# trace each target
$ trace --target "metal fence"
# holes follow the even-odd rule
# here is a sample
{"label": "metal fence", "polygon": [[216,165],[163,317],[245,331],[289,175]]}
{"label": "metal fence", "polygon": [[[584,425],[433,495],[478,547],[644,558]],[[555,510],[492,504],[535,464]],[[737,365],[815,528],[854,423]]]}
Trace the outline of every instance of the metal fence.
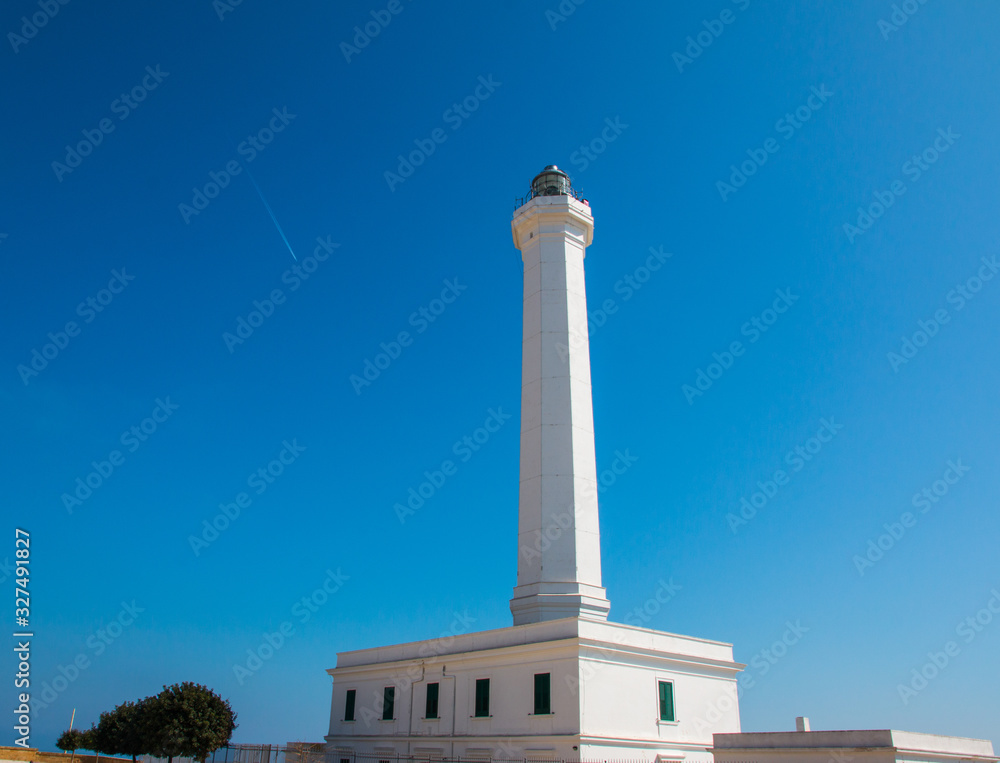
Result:
{"label": "metal fence", "polygon": [[[505,755],[490,755],[485,750],[482,754],[453,757],[445,755],[418,753],[406,754],[390,752],[338,750],[322,743],[295,743],[287,745],[258,745],[236,744],[217,750],[205,763],[644,763],[640,759],[587,761],[552,757],[512,757]],[[140,763],[167,763],[163,760],[146,757]],[[172,763],[197,763],[189,759],[174,758]]]}
{"label": "metal fence", "polygon": [[[207,763],[339,763],[339,756],[326,754],[324,744],[309,744],[303,743],[288,745],[266,745],[232,744],[218,749],[206,759]],[[138,763],[167,763],[168,759],[147,756],[137,758]],[[174,757],[171,763],[198,763],[193,758]]]}

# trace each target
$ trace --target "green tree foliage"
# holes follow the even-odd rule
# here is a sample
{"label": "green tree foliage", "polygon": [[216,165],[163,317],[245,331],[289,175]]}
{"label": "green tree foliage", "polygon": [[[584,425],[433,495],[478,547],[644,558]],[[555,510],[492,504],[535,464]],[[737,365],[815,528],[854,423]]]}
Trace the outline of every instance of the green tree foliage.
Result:
{"label": "green tree foliage", "polygon": [[74,752],[78,749],[85,749],[84,744],[85,740],[84,733],[78,730],[70,730],[64,731],[55,744],[60,750]]}
{"label": "green tree foliage", "polygon": [[63,733],[56,744],[60,749],[71,751],[85,749],[109,755],[130,755],[135,762],[137,756],[148,755],[155,757],[190,757],[202,763],[209,754],[228,743],[236,726],[236,715],[228,702],[206,687],[189,681],[166,687],[157,695],[133,702],[126,702],[101,715],[98,724],[87,731],[71,730]]}
{"label": "green tree foliage", "polygon": [[130,755],[135,762],[136,757],[150,752],[155,745],[155,730],[151,723],[154,698],[148,698],[135,702],[126,702],[118,706],[113,711],[101,713],[99,724],[92,729],[96,746],[95,751],[111,755]]}
{"label": "green tree foliage", "polygon": [[150,711],[151,726],[155,735],[153,749],[146,752],[162,757],[190,757],[203,763],[209,754],[228,743],[236,726],[236,715],[228,702],[206,687],[189,681],[167,687],[155,697],[146,700],[152,703]]}
{"label": "green tree foliage", "polygon": [[96,733],[93,727],[90,729],[82,732],[81,739],[80,748],[97,752],[98,750]]}

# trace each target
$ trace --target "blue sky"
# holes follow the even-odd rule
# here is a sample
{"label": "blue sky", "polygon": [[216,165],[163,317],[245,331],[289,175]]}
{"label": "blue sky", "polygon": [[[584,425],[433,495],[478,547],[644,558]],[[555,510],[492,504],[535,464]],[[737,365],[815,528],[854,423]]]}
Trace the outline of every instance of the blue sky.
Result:
{"label": "blue sky", "polygon": [[[586,259],[598,467],[607,470],[620,450],[638,459],[601,494],[604,576],[615,621],[639,617],[647,627],[729,641],[748,668],[740,709],[745,730],[785,730],[804,714],[819,728],[892,728],[1000,739],[1000,632],[997,564],[999,281],[997,277],[998,8],[987,2],[913,4],[901,25],[889,2],[564,3],[470,3],[386,2],[217,4],[184,0],[159,9],[122,1],[60,5],[14,0],[0,13],[5,108],[0,193],[6,525],[31,531],[35,691],[70,673],[34,720],[33,743],[49,749],[75,707],[82,726],[113,705],[185,679],[207,684],[229,698],[239,714],[238,742],[319,741],[328,727],[330,677],[337,651],[439,636],[460,616],[476,630],[507,626],[516,557],[521,271],[507,221],[533,174],[551,162],[565,168],[592,203],[597,229]],[[404,523],[393,508],[448,458],[458,470]],[[233,669],[285,622],[295,628],[280,649],[247,676]],[[515,415],[464,461],[454,448],[495,413]],[[913,675],[951,643],[948,664],[922,686]],[[368,21],[382,27],[364,48],[345,48]],[[679,587],[667,605],[643,609],[664,583]],[[313,611],[300,602],[325,584],[335,593]],[[11,536],[1,588],[13,597]],[[670,254],[655,272],[644,269],[652,251]],[[799,636],[773,657],[791,622]]]}

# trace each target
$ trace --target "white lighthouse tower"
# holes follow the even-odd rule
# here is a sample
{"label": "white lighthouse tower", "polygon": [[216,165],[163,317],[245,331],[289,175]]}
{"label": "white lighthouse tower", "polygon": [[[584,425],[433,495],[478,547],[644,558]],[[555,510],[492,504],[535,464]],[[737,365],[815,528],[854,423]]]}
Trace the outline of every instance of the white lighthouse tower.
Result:
{"label": "white lighthouse tower", "polygon": [[[327,754],[340,763],[383,763],[396,759],[508,759],[546,761],[708,761],[714,734],[740,731],[736,679],[743,665],[734,662],[731,644],[608,622],[609,604],[602,581],[584,264],[585,249],[592,241],[594,220],[588,203],[579,199],[565,173],[549,165],[534,180],[512,219],[513,240],[524,260],[522,387],[517,582],[510,602],[514,626],[405,644],[338,653],[337,666],[327,672],[334,678]],[[650,582],[649,597],[655,597],[657,583]]]}
{"label": "white lighthouse tower", "polygon": [[572,617],[606,621],[610,605],[602,588],[595,452],[584,265],[585,248],[592,242],[594,226],[589,204],[574,197],[568,176],[550,164],[533,180],[531,198],[516,210],[512,224],[514,244],[522,253],[524,268],[518,567],[517,584],[510,605],[515,625]]}

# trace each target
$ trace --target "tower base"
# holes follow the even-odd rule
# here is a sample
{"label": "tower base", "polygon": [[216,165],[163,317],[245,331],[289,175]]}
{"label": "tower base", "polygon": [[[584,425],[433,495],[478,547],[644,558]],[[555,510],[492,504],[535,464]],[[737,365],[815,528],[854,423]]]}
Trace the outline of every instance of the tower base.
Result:
{"label": "tower base", "polygon": [[604,587],[575,583],[538,583],[515,587],[510,604],[510,608],[515,626],[574,617],[595,621],[606,621],[610,608],[610,603],[606,597]]}
{"label": "tower base", "polygon": [[567,618],[439,639],[338,654],[338,666],[328,671],[334,680],[327,751],[335,760],[378,763],[395,755],[435,759],[464,758],[552,761],[711,761],[712,734],[740,731],[736,676],[744,666],[732,660],[732,645],[596,620]]}

